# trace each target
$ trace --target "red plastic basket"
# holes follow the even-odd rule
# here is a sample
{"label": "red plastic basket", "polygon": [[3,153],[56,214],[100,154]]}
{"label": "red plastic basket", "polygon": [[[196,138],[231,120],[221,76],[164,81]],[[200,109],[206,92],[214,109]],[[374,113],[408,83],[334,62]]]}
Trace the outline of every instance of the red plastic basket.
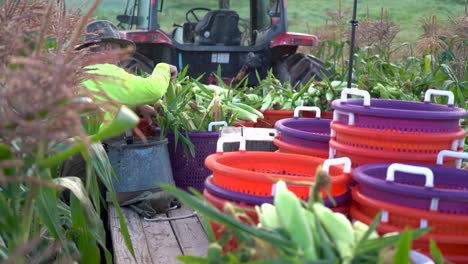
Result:
{"label": "red plastic basket", "polygon": [[[424,235],[413,242],[412,249],[422,252],[423,254],[430,255],[430,239],[434,239],[436,242],[438,247],[441,251],[443,255],[446,259],[455,263],[468,263],[468,256],[466,252],[468,245],[466,241],[463,241],[463,236],[455,242],[453,241],[453,237],[449,237],[450,242],[446,242],[446,238],[435,235]],[[358,209],[360,207],[354,203],[350,210],[351,217],[356,220],[358,220],[369,225],[373,222],[373,218],[365,214]],[[394,232],[402,232],[405,230],[403,228],[380,222],[376,230],[381,234],[384,234]]]}
{"label": "red plastic basket", "polygon": [[376,132],[375,129],[362,128],[341,124],[334,120],[330,125],[332,131],[332,136],[338,143],[362,149],[362,153],[369,149],[388,153],[392,152],[403,153],[411,153],[412,155],[427,154],[436,154],[443,150],[462,150],[466,133],[461,127],[457,132],[435,133],[413,132],[403,132],[395,130],[383,130]]}
{"label": "red plastic basket", "polygon": [[274,145],[275,145],[279,148],[278,151],[282,153],[287,153],[298,154],[316,157],[324,158],[328,158],[329,154],[329,151],[320,149],[310,148],[299,145],[290,144],[280,140],[278,136],[273,140]]}
{"label": "red plastic basket", "polygon": [[253,127],[255,126],[255,122],[243,120],[236,120],[235,122],[234,120],[233,126],[238,127]]}
{"label": "red plastic basket", "polygon": [[[351,180],[350,173],[350,160],[346,158],[326,160],[309,156],[285,153],[269,152],[245,152],[245,139],[239,138],[222,138],[218,139],[217,153],[208,156],[205,161],[205,165],[213,172],[213,183],[223,188],[237,192],[261,196],[271,196],[275,189],[275,181],[282,179],[288,183],[288,188],[301,198],[306,199],[310,192],[311,183],[313,182],[317,168],[322,165],[325,170],[329,170],[331,181],[331,195],[336,196],[346,193],[347,187]],[[230,152],[226,153],[222,151],[222,145],[229,140],[232,142],[237,141],[241,142],[240,152]],[[342,165],[338,166],[338,164],[345,164],[344,168]]]}
{"label": "red plastic basket", "polygon": [[[293,118],[294,116],[294,110],[266,110],[263,112],[264,118],[262,119],[258,119],[257,123],[254,123],[254,127],[270,128],[274,128],[275,126],[276,121],[283,119],[289,118]],[[326,111],[321,114],[321,118],[324,119],[332,119],[333,117],[333,110],[331,111]],[[316,114],[309,112],[303,112],[302,115],[306,118],[314,118]]]}
{"label": "red plastic basket", "polygon": [[279,119],[292,118],[295,111],[291,110],[266,110],[263,112],[264,118],[262,119],[258,119],[254,126],[254,127],[265,128],[274,128],[276,121],[281,120]]}
{"label": "red plastic basket", "polygon": [[[340,143],[333,139],[329,141],[331,157],[349,157],[352,161],[352,166],[356,167],[367,164],[380,163],[407,163],[436,164],[437,158],[437,153],[418,153],[418,154],[410,152],[386,152],[381,150],[369,149],[365,149],[351,146]],[[449,167],[455,167],[456,165],[455,159],[448,159],[444,166]]]}
{"label": "red plastic basket", "polygon": [[383,210],[381,221],[379,224],[378,229],[380,232],[385,233],[402,230],[406,227],[415,228],[419,228],[428,226],[432,229],[427,236],[432,238],[439,242],[446,243],[463,244],[468,245],[468,215],[448,214],[435,211],[430,211],[402,206],[387,202],[384,202],[362,194],[359,185],[351,190],[354,203],[351,210],[351,216],[357,219],[373,219],[377,213]]}

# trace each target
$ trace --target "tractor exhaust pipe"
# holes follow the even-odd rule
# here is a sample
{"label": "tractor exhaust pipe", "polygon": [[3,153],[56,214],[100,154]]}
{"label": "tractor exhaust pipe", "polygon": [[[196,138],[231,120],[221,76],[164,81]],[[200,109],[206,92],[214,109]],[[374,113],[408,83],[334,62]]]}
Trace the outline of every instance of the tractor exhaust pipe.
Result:
{"label": "tractor exhaust pipe", "polygon": [[355,36],[356,27],[358,26],[358,21],[356,20],[357,4],[357,0],[354,0],[353,10],[352,19],[350,22],[352,26],[351,31],[350,49],[349,60],[348,78],[347,87],[351,88],[352,79],[353,67],[354,52]]}

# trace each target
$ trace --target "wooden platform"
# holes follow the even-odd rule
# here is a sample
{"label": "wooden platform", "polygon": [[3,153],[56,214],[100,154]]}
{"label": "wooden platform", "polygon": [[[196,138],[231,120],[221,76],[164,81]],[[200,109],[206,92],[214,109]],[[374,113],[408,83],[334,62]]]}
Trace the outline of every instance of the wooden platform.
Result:
{"label": "wooden platform", "polygon": [[[205,230],[198,216],[196,215],[189,218],[175,220],[154,222],[146,221],[132,210],[127,208],[122,209],[128,228],[133,245],[136,259],[133,258],[126,246],[121,233],[117,210],[111,205],[109,205],[109,221],[112,239],[114,254],[114,263],[121,264],[128,264],[132,263],[145,264],[156,264],[161,263],[168,264],[181,262],[176,260],[176,257],[181,255],[202,256],[206,254],[208,243]],[[182,206],[182,208],[169,211],[167,214],[157,215],[161,217],[171,217],[191,214],[193,211],[189,208]]]}

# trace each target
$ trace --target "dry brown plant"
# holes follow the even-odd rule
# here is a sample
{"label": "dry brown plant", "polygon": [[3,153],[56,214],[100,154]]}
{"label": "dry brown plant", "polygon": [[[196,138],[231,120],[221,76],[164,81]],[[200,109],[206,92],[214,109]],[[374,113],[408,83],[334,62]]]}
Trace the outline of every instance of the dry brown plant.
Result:
{"label": "dry brown plant", "polygon": [[[99,2],[95,0],[90,8],[81,18],[78,13],[66,11],[65,1],[48,1],[42,0],[28,1],[6,0],[0,7],[0,87],[0,128],[1,134],[0,141],[7,145],[20,142],[24,151],[31,151],[38,148],[38,144],[49,145],[54,142],[62,142],[74,137],[79,137],[88,145],[88,138],[82,126],[82,115],[92,113],[96,114],[102,122],[102,111],[114,111],[117,105],[109,99],[105,104],[94,99],[96,95],[83,88],[80,84],[85,78],[100,78],[85,73],[83,67],[91,64],[115,61],[127,51],[118,51],[110,53],[92,53],[87,49],[77,51],[73,48],[79,43],[91,13],[96,7]],[[106,96],[103,92],[99,96]]]}
{"label": "dry brown plant", "polygon": [[388,11],[382,8],[381,10],[380,19],[371,19],[369,16],[369,12],[365,19],[359,23],[358,29],[357,27],[356,42],[357,46],[362,47],[374,47],[381,50],[389,51],[396,36],[400,31],[400,25],[392,21],[389,15]]}
{"label": "dry brown plant", "polygon": [[425,17],[420,20],[424,31],[420,38],[417,42],[415,51],[419,54],[423,54],[428,53],[433,54],[438,54],[439,52],[447,47],[446,43],[438,37],[443,34],[444,30],[442,25],[438,21],[436,15],[429,17]]}
{"label": "dry brown plant", "polygon": [[464,15],[466,16],[453,18],[449,20],[449,26],[447,33],[448,41],[453,47],[452,51],[454,56],[452,63],[457,76],[459,80],[465,80],[465,74],[468,62],[468,50],[467,46],[468,40],[468,15]]}

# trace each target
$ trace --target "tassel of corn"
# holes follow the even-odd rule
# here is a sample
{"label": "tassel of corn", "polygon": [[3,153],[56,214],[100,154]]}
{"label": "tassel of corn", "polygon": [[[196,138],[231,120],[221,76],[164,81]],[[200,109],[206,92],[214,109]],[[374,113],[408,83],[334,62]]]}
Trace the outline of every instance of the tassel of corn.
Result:
{"label": "tassel of corn", "polygon": [[305,214],[305,210],[301,205],[300,201],[295,194],[288,190],[284,181],[278,181],[276,184],[276,193],[274,197],[274,201],[281,225],[289,232],[293,241],[296,242],[299,247],[302,251],[306,260],[317,260],[317,253],[314,245],[314,241],[310,225],[307,221]]}
{"label": "tassel of corn", "polygon": [[320,203],[314,203],[313,208],[318,218],[325,229],[330,238],[335,244],[340,255],[344,263],[348,263],[352,257],[352,252],[355,240],[353,227],[348,219],[344,215],[339,213],[335,213],[330,209],[326,207]]}

